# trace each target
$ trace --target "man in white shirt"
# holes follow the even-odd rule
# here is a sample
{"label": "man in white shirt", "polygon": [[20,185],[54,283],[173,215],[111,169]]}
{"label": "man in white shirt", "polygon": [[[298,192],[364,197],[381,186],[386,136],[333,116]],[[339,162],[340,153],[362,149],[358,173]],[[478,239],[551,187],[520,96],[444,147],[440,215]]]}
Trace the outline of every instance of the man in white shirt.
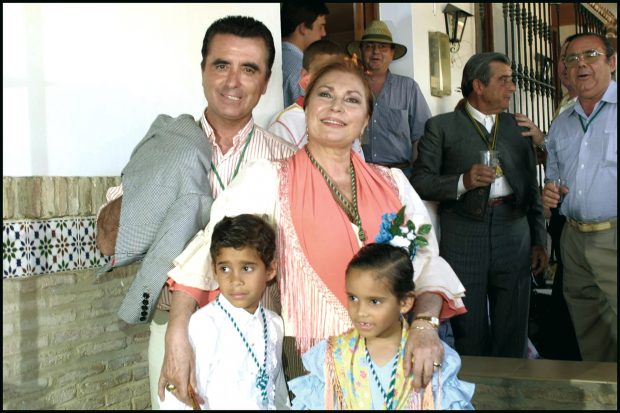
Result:
{"label": "man in white shirt", "polygon": [[[552,290],[549,308],[543,318],[540,342],[537,348],[543,358],[558,360],[569,360],[582,361],[574,329],[563,293],[563,277],[564,270],[560,250],[560,243],[561,235],[566,219],[559,211],[559,208],[550,208],[550,217],[548,221],[547,230],[551,238],[551,244],[550,257],[554,257],[556,263],[553,278]],[[566,38],[560,49],[557,74],[562,86],[566,91],[559,103],[554,113],[554,119],[561,113],[571,107],[577,99],[577,91],[573,89],[568,78],[567,68],[564,61],[569,42]],[[537,136],[533,135],[532,140],[539,149],[545,150],[544,134]]]}
{"label": "man in white shirt", "polygon": [[617,56],[609,39],[596,33],[580,33],[567,38],[569,44],[564,58],[570,83],[577,92],[577,102],[557,116],[551,126],[546,147],[548,152],[546,171],[548,180],[562,179],[562,185],[546,182],[543,194],[544,205],[550,208],[558,207],[566,220],[561,236],[561,254],[564,267],[563,291],[575,330],[583,361],[602,361],[617,362],[617,143],[617,84],[611,77],[617,66]]}

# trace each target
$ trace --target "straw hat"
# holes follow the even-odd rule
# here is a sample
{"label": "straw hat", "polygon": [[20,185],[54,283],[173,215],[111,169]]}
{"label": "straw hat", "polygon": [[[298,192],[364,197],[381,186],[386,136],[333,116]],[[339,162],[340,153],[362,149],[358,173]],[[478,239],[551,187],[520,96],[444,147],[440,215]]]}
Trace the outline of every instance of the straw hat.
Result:
{"label": "straw hat", "polygon": [[355,41],[348,43],[347,50],[350,55],[356,54],[361,58],[360,47],[360,42],[367,42],[386,43],[394,45],[394,53],[393,60],[397,60],[405,55],[408,49],[404,45],[393,42],[391,33],[385,22],[379,20],[375,20],[365,29],[361,41]]}

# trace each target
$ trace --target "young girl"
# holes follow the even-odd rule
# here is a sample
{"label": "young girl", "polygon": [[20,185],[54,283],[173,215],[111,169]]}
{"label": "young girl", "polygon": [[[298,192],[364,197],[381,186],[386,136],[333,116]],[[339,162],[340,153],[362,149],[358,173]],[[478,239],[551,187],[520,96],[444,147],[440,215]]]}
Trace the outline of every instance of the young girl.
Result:
{"label": "young girl", "polygon": [[289,381],[289,388],[295,395],[292,405],[293,409],[371,409],[375,410],[412,409],[474,409],[470,402],[474,389],[473,384],[458,380],[457,373],[460,367],[460,359],[457,353],[444,343],[445,358],[434,372],[432,381],[424,391],[413,392],[413,376],[404,377],[403,359],[408,332],[408,326],[404,316],[413,308],[414,298],[413,268],[410,256],[405,249],[390,244],[367,244],[353,258],[346,269],[346,290],[348,297],[348,312],[354,328],[345,333],[320,342],[303,355],[303,364],[309,374]]}

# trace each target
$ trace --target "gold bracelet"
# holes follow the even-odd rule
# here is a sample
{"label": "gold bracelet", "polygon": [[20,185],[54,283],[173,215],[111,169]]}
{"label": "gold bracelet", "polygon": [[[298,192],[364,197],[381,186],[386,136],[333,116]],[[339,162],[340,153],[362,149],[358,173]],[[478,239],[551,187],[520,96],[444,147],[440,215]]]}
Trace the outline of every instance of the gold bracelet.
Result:
{"label": "gold bracelet", "polygon": [[434,330],[436,331],[437,329],[433,327],[427,327],[413,326],[414,329],[423,330]]}
{"label": "gold bracelet", "polygon": [[418,316],[414,318],[413,322],[420,320],[429,323],[433,328],[437,329],[439,328],[440,322],[439,318],[432,316]]}

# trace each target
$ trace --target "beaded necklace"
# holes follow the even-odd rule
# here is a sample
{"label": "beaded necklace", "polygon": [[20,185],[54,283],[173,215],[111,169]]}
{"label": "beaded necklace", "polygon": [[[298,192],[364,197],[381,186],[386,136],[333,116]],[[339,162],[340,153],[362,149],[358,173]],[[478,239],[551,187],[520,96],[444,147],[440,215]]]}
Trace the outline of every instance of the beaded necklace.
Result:
{"label": "beaded necklace", "polygon": [[400,345],[397,354],[393,363],[390,381],[389,384],[388,392],[387,395],[383,387],[380,382],[377,374],[373,366],[373,363],[371,359],[368,351],[368,347],[366,345],[365,352],[366,360],[374,380],[380,391],[383,397],[386,410],[394,410],[395,401],[394,398],[396,380],[396,376],[398,360],[400,355]]}
{"label": "beaded necklace", "polygon": [[219,300],[219,295],[215,302],[226,315],[233,325],[241,338],[253,360],[259,369],[256,382],[256,387],[261,391],[262,401],[265,406],[268,402],[267,393],[267,385],[269,378],[267,371],[267,344],[268,338],[266,318],[263,306],[259,304],[259,307],[263,323],[264,347],[264,359],[261,367],[255,354],[244,335],[231,315],[222,305]]}
{"label": "beaded necklace", "polygon": [[496,142],[498,127],[498,119],[497,115],[495,115],[493,135],[491,144],[489,143],[485,135],[480,128],[478,124],[473,117],[466,107],[465,110],[475,127],[481,137],[485,142],[489,150],[494,150],[496,146]]}
{"label": "beaded necklace", "polygon": [[363,243],[366,239],[365,233],[362,227],[361,218],[359,214],[357,199],[356,176],[354,167],[352,161],[350,161],[349,170],[351,180],[353,205],[352,205],[338,189],[327,173],[323,168],[314,158],[306,145],[304,148],[311,162],[319,171],[323,177],[335,198],[343,208],[345,213],[353,220],[358,227],[358,234],[359,238]]}
{"label": "beaded necklace", "polygon": [[[243,159],[247,148],[252,138],[254,130],[254,127],[253,127],[248,137],[244,146],[243,147],[235,169],[233,174],[231,180],[235,178],[238,172]],[[221,178],[212,160],[211,163],[211,168],[216,177],[219,184],[222,190],[226,189],[225,188]]]}
{"label": "beaded necklace", "polygon": [[[495,115],[493,132],[492,141],[493,142],[489,143],[485,135],[480,128],[477,122],[466,107],[465,110],[474,125],[480,136],[486,144],[489,150],[495,150],[496,146],[496,142],[498,129],[499,125],[498,116],[497,114]],[[503,174],[500,164],[495,166],[497,176],[502,176]]]}
{"label": "beaded necklace", "polygon": [[601,111],[605,105],[606,103],[607,102],[602,102],[598,109],[594,114],[594,115],[590,117],[590,118],[585,125],[582,118],[578,113],[578,117],[582,127],[584,134],[586,133],[589,126],[596,117]]}

